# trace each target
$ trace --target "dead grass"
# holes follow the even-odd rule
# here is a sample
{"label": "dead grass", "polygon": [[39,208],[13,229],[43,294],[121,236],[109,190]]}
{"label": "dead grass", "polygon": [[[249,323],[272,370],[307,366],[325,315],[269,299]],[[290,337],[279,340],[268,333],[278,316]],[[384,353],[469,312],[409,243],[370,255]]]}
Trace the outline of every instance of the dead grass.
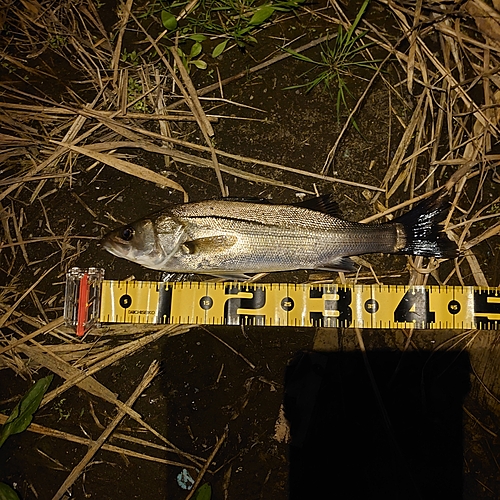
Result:
{"label": "dead grass", "polygon": [[[500,197],[492,197],[490,187],[499,183],[497,169],[500,156],[493,148],[500,134],[500,43],[498,39],[498,12],[480,0],[471,0],[463,7],[470,17],[451,16],[452,3],[380,1],[399,26],[400,38],[393,40],[375,25],[364,22],[370,37],[387,56],[370,81],[330,152],[325,151],[325,167],[318,173],[269,161],[232,154],[215,146],[217,120],[225,119],[219,108],[217,116],[205,109],[219,103],[199,99],[214,91],[223,94],[223,86],[284,60],[289,54],[281,54],[198,90],[175,53],[162,49],[130,11],[132,3],[128,1],[112,41],[93,3],[58,2],[29,0],[19,4],[10,3],[1,23],[10,28],[2,33],[2,61],[4,73],[0,87],[0,157],[3,177],[0,181],[0,215],[3,230],[0,251],[2,282],[0,289],[0,369],[9,369],[27,380],[41,367],[59,375],[63,382],[44,398],[44,405],[74,385],[114,405],[118,414],[95,442],[33,425],[31,430],[85,444],[90,450],[53,496],[60,499],[100,447],[130,456],[134,451],[105,444],[120,419],[127,414],[156,437],[168,451],[183,459],[187,467],[200,467],[199,483],[227,435],[227,429],[208,457],[200,458],[178,449],[134,411],[131,406],[158,372],[155,365],[126,403],[93,377],[102,369],[125,359],[159,338],[188,333],[189,326],[138,328],[124,337],[125,328],[110,329],[91,344],[80,344],[62,327],[61,304],[64,275],[95,237],[80,233],[69,217],[62,225],[44,205],[60,190],[72,189],[82,175],[95,171],[95,179],[108,168],[180,192],[187,202],[186,177],[173,178],[140,163],[140,152],[146,151],[160,158],[169,174],[187,164],[210,170],[222,196],[228,195],[227,180],[231,175],[250,182],[314,194],[318,180],[365,191],[374,213],[364,221],[381,219],[441,188],[449,191],[454,206],[446,222],[449,236],[457,242],[463,254],[445,276],[440,276],[437,261],[412,260],[406,277],[411,284],[426,284],[430,278],[441,284],[454,283],[483,286],[497,286],[482,254],[488,245],[498,251]],[[398,100],[404,93],[413,96],[412,114],[404,120],[394,110],[390,118],[405,128],[398,146],[387,164],[378,186],[328,175],[353,121],[375,83],[384,80],[391,99]],[[78,82],[68,81],[64,99],[46,94],[36,82],[58,82],[43,54],[53,53],[78,75]],[[120,59],[126,29],[138,32],[137,36],[157,52],[158,65],[142,60],[135,66]],[[195,122],[204,143],[191,142],[181,135],[178,123]],[[332,1],[333,9],[319,14],[334,24],[349,25],[338,3]],[[390,64],[398,66],[407,79],[391,85],[383,74]],[[355,277],[361,281],[382,279],[367,260],[359,259],[368,271]],[[275,173],[286,172],[304,179],[301,187],[279,179]],[[97,213],[74,193],[75,199],[95,220]],[[294,49],[303,52],[322,42],[322,38]],[[35,204],[38,212],[38,236],[31,215]],[[176,460],[155,458],[143,453],[141,458],[179,464]],[[35,311],[27,314],[22,306],[30,299]],[[44,244],[41,259],[30,249]],[[222,163],[229,159],[238,162],[238,169]],[[29,273],[29,283],[20,283],[20,276]],[[48,294],[55,282],[59,291]],[[486,388],[491,381],[486,377],[481,382]],[[55,265],[46,263],[55,256]],[[252,171],[259,164],[259,175]]]}

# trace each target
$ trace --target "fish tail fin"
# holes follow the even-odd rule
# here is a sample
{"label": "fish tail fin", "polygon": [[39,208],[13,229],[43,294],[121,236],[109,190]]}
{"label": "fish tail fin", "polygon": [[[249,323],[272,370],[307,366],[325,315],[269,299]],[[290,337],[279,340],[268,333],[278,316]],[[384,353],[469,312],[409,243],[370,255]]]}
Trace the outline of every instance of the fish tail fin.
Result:
{"label": "fish tail fin", "polygon": [[402,227],[403,239],[402,247],[397,249],[398,253],[420,256],[443,258],[453,258],[459,255],[458,249],[456,244],[446,236],[440,223],[443,222],[450,207],[449,201],[444,198],[442,192],[439,192],[417,204],[413,209],[392,221],[392,223],[400,224]]}

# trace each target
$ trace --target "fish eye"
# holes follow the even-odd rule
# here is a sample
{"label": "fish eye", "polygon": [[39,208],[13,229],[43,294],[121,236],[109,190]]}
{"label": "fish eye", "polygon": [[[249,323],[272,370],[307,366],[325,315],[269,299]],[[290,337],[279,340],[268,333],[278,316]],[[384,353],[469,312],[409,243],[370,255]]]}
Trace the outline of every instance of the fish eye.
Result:
{"label": "fish eye", "polygon": [[129,226],[128,226],[124,228],[121,234],[121,239],[123,239],[125,241],[130,241],[133,237],[135,232],[133,228]]}

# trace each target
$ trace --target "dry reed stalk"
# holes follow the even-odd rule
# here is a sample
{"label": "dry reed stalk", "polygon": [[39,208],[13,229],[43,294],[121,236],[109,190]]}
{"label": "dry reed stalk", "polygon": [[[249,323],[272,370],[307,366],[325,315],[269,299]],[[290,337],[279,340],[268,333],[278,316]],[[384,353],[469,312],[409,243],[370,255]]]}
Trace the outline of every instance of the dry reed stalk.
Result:
{"label": "dry reed stalk", "polygon": [[[160,75],[157,69],[154,74],[155,80],[158,86],[158,92],[155,101],[153,105],[156,112],[159,116],[166,116],[166,105],[164,93],[162,88],[160,84]],[[172,137],[172,133],[171,128],[169,123],[163,120],[162,119],[159,123],[160,134],[166,138]],[[164,156],[165,167],[168,171],[171,167],[171,158],[168,156]],[[162,145],[165,145],[165,141],[162,141]],[[194,116],[189,117],[195,120]]]}
{"label": "dry reed stalk", "polygon": [[[122,124],[118,125],[111,120],[100,117],[99,120],[111,129],[135,142],[135,144],[115,142],[107,145],[103,143],[88,146],[89,149],[97,150],[102,149],[112,149],[115,147],[139,147],[149,151],[174,157],[178,160],[196,164],[202,163],[202,166],[211,166],[205,159],[184,153],[171,149],[167,149],[144,141],[134,133],[138,133],[152,138],[157,139],[174,144],[187,147],[198,151],[209,152],[212,150],[208,147],[170,137],[164,137],[163,135],[133,126]],[[383,192],[382,188],[353,181],[338,178],[294,168],[266,161],[225,152],[225,151],[214,149],[216,155],[229,158],[246,163],[262,165],[268,167],[322,180],[328,182],[338,183],[360,188]],[[218,165],[222,170],[227,169],[235,174],[239,172],[238,176],[245,178],[240,170],[233,170],[223,165]],[[259,182],[267,182],[262,180],[257,180],[254,173],[251,179]],[[300,188],[291,187],[300,191]],[[262,177],[257,177],[260,179],[266,179]],[[281,183],[274,185],[284,185]]]}
{"label": "dry reed stalk", "polygon": [[78,385],[87,378],[93,375],[102,369],[126,357],[135,353],[147,345],[158,340],[164,336],[172,333],[170,328],[163,328],[158,331],[129,342],[113,354],[107,357],[90,368],[84,371],[79,371],[78,375],[67,379],[62,385],[46,394],[42,401],[40,406],[44,406],[55,398],[59,396],[74,385]]}
{"label": "dry reed stalk", "polygon": [[[93,457],[103,445],[126,414],[121,408],[115,417],[97,440],[92,443],[84,457],[81,460],[74,468],[53,497],[53,500],[60,500],[65,493],[76,480]],[[125,405],[131,408],[137,399],[157,375],[159,371],[159,364],[155,359],[151,364],[140,383],[126,402]]]}
{"label": "dry reed stalk", "polygon": [[26,175],[22,177],[13,177],[2,180],[0,180],[0,186],[8,186],[14,184],[18,184],[36,181],[42,180],[67,178],[71,176],[80,173],[78,172],[73,172],[71,173],[48,174],[40,175],[36,176]]}
{"label": "dry reed stalk", "polygon": [[[181,76],[185,89],[182,86],[181,91],[185,98],[186,92],[189,97],[188,103],[191,110],[199,122],[200,128],[203,134],[207,136],[205,139],[210,142],[209,138],[214,136],[214,131],[209,121],[208,121],[198,96],[196,90],[186,69],[183,64],[181,59],[174,47],[171,47],[170,51],[173,57],[178,70]],[[174,70],[171,66],[169,69],[173,71]]]}
{"label": "dry reed stalk", "polygon": [[[165,106],[158,109],[157,113],[145,113],[126,110],[125,112],[118,115],[114,112],[110,111],[96,110],[92,111],[96,115],[101,115],[105,117],[112,117],[116,119],[159,121],[161,125],[164,121],[185,122],[192,122],[197,120],[193,115],[186,114],[184,111],[183,114],[171,112],[171,114],[166,114],[161,111],[167,107]],[[212,115],[206,115],[207,119],[210,123],[218,123],[220,117]],[[160,88],[159,83],[157,88]],[[144,97],[145,94],[140,97]]]}
{"label": "dry reed stalk", "polygon": [[[105,443],[101,447],[103,450],[118,454],[149,461],[179,467],[184,467],[190,469],[195,467],[191,464],[186,464],[170,460],[141,453],[113,445]],[[44,436],[56,438],[88,446],[92,445],[93,441],[88,438],[83,438],[79,436],[37,424],[31,423],[26,430]],[[152,446],[153,444],[143,440],[137,440],[141,445],[153,447],[160,449],[167,452],[172,452],[176,453],[176,451],[166,447],[158,446],[160,445]],[[5,423],[9,419],[7,415],[0,414],[0,425]],[[111,438],[117,438],[116,432]],[[199,462],[203,461],[200,457]]]}
{"label": "dry reed stalk", "polygon": [[0,355],[14,348],[33,339],[38,335],[48,333],[64,324],[64,317],[60,317],[43,326],[32,333],[24,336],[22,338],[12,341],[6,346],[0,348]]}
{"label": "dry reed stalk", "polygon": [[441,190],[443,188],[436,188],[431,191],[415,197],[411,199],[394,206],[384,211],[366,218],[359,222],[366,223],[375,221],[381,218],[392,214],[396,211],[407,207],[412,204],[420,201],[424,199]]}
{"label": "dry reed stalk", "polygon": [[416,39],[417,31],[417,27],[420,22],[420,16],[422,8],[422,0],[417,0],[414,14],[412,31],[410,32],[409,39],[410,46],[409,51],[407,67],[407,85],[409,93],[413,95],[413,81],[415,58],[417,47]]}
{"label": "dry reed stalk", "polygon": [[[14,215],[11,220],[13,221],[14,230],[17,242],[20,244],[21,252],[27,265],[30,265],[30,261],[27,252],[21,233],[21,229],[23,218],[22,216],[23,212],[23,208],[21,208],[20,216],[19,218],[19,223]],[[12,212],[14,213],[14,208],[12,208]],[[0,327],[2,326],[0,322]]]}
{"label": "dry reed stalk", "polygon": [[27,240],[23,240],[4,244],[0,244],[0,250],[6,248],[14,248],[23,245],[31,244],[36,243],[55,242],[62,241],[70,239],[96,240],[100,238],[98,237],[79,235],[72,236],[57,236],[37,237]]}
{"label": "dry reed stalk", "polygon": [[123,38],[133,3],[133,0],[127,0],[126,4],[121,3],[121,10],[120,8],[121,15],[120,24],[118,28],[118,35],[116,38],[116,44],[113,53],[113,57],[111,61],[111,68],[113,72],[113,81],[112,79],[113,86],[116,86],[118,78],[118,73],[120,57],[122,50],[122,46]]}
{"label": "dry reed stalk", "polygon": [[[160,146],[144,141],[129,143],[120,142],[97,145],[91,148],[85,148],[89,156],[102,155],[93,151],[100,148],[109,149],[120,146],[127,147],[139,147],[148,151],[170,156],[179,162],[201,167],[213,167],[212,161],[207,159]],[[250,181],[278,186],[296,191],[314,195],[316,193],[311,191],[270,178],[247,172],[219,163],[220,170],[236,177],[243,178]],[[134,134],[125,130],[122,132],[127,138],[138,139]],[[119,130],[123,127],[108,123],[106,125],[115,130]],[[372,186],[362,185],[358,186],[370,189]],[[159,138],[166,139],[159,134],[153,134]],[[187,192],[184,196],[187,202]]]}
{"label": "dry reed stalk", "polygon": [[168,178],[142,166],[136,165],[108,154],[99,153],[93,151],[88,148],[62,143],[55,141],[50,141],[59,145],[94,159],[98,161],[130,175],[182,192],[185,197],[187,194],[183,187]]}
{"label": "dry reed stalk", "polygon": [[472,239],[467,241],[462,247],[466,250],[470,249],[487,239],[498,234],[500,231],[500,223],[498,223],[484,231],[483,233]]}
{"label": "dry reed stalk", "polygon": [[15,310],[21,303],[30,292],[35,289],[36,286],[56,267],[56,264],[43,273],[21,296],[0,318],[0,328],[2,328],[6,323]]}
{"label": "dry reed stalk", "polygon": [[[455,206],[461,193],[465,193],[468,179],[480,175],[479,184],[466,215],[470,214],[482,194],[482,188],[489,170],[484,152],[489,150],[494,136],[498,137],[498,119],[492,111],[495,102],[490,88],[497,61],[498,48],[494,48],[489,44],[473,40],[461,31],[461,23],[457,20],[453,26],[447,18],[435,24],[440,34],[442,60],[436,54],[431,54],[424,39],[426,31],[416,27],[429,21],[423,13],[423,4],[417,2],[416,10],[407,11],[395,2],[389,6],[408,34],[411,44],[415,44],[406,62],[407,84],[411,89],[414,70],[422,71],[429,61],[437,72],[422,72],[425,87],[420,96],[420,101],[425,98],[429,106],[427,110],[420,102],[414,114],[421,113],[419,121],[412,122],[416,131],[422,130],[429,116],[438,118],[429,120],[432,141],[431,162],[428,175],[415,189],[420,189],[424,184],[427,191],[432,189],[440,165],[463,165],[447,183],[447,189],[456,189]],[[422,152],[417,147],[421,137],[408,134],[408,127],[402,142],[384,179],[384,184],[388,189],[388,196],[392,196],[403,180],[412,179],[415,169],[400,173],[395,183],[389,184],[400,168],[408,147],[412,142],[414,153]],[[480,60],[481,67],[477,66],[478,77],[467,87],[458,83],[450,68],[454,66],[463,82],[465,73],[463,52],[471,52],[469,61]],[[468,242],[467,231],[472,224],[467,224],[458,244],[465,249],[472,247],[499,233],[497,226],[485,231]],[[465,258],[471,269],[476,285],[487,286],[487,280],[474,254],[465,251]],[[480,108],[469,94],[478,82],[483,83],[484,106]],[[449,150],[445,155],[446,160],[438,157],[444,125],[448,135]],[[433,101],[430,97],[436,87],[436,81],[442,90],[437,109],[433,110]],[[453,209],[445,221],[448,226],[453,213]],[[472,129],[474,134],[467,136],[466,131]],[[406,185],[413,189],[413,180]],[[405,16],[412,18],[409,24]]]}
{"label": "dry reed stalk", "polygon": [[472,275],[477,286],[484,287],[488,287],[489,284],[486,278],[476,257],[471,250],[469,250],[463,253],[471,270]]}
{"label": "dry reed stalk", "polygon": [[[79,368],[83,370],[88,370],[90,367],[95,366],[104,361],[105,363],[106,358],[123,353],[127,356],[134,353],[128,352],[130,340],[114,347],[109,346],[107,341],[101,342],[97,339],[90,347],[86,345],[86,352],[80,354],[77,360],[73,364],[74,368]],[[53,352],[58,352],[60,356],[62,352],[68,352],[67,345],[63,345],[59,348],[55,345],[50,347]],[[140,334],[144,335],[146,332],[141,330]],[[158,330],[157,324],[155,329]]]}
{"label": "dry reed stalk", "polygon": [[[193,113],[209,147],[212,147],[210,138],[214,135],[213,129],[204,112],[192,83],[176,51],[172,50],[172,54],[187,88],[187,90],[177,76],[174,70],[155,41],[147,32],[132,13],[129,14],[134,20],[139,28],[145,35],[148,40],[154,48],[165,66],[169,71],[173,80],[180,90],[186,102]],[[222,179],[216,156],[212,149],[212,161],[223,197],[227,195],[225,186]]]}
{"label": "dry reed stalk", "polygon": [[[137,412],[125,405],[117,397],[110,389],[100,383],[92,377],[86,377],[76,384],[82,389],[124,410],[132,419],[174,450],[178,454],[198,465],[196,458],[189,454],[185,453],[177,447],[147,423],[142,418]],[[58,356],[51,352],[50,347],[46,348],[34,340],[31,340],[32,346],[27,346],[21,345],[16,348],[35,362],[55,373],[63,379],[75,378],[81,375],[81,371],[73,367]],[[184,333],[190,329],[190,327],[175,325],[170,325],[162,330],[170,330],[170,335],[175,335]]]}
{"label": "dry reed stalk", "polygon": [[422,93],[415,108],[409,123],[406,127],[403,136],[395,153],[392,161],[387,170],[381,185],[387,189],[388,189],[388,185],[398,172],[402,164],[405,152],[411,143],[412,139],[418,123],[421,121],[423,101],[425,97],[423,93]]}
{"label": "dry reed stalk", "polygon": [[211,156],[213,165],[219,185],[223,197],[228,195],[227,189],[223,181],[217,155],[211,139],[214,135],[214,131],[204,112],[193,84],[186,69],[183,64],[181,59],[174,47],[172,47],[171,52],[182,79],[186,87],[191,100],[188,103],[192,102],[192,106],[190,106],[201,130],[207,144],[210,149]]}
{"label": "dry reed stalk", "polygon": [[[33,176],[55,163],[68,150],[64,147],[60,147],[50,155],[51,156],[31,169],[28,174],[29,176]],[[76,116],[70,128],[63,138],[62,142],[72,142],[75,138],[77,134],[86,122],[87,118],[83,116]],[[0,201],[22,186],[22,181],[13,184],[10,186],[0,194]],[[84,138],[82,135],[80,139]]]}
{"label": "dry reed stalk", "polygon": [[[463,88],[455,79],[451,73],[450,69],[444,66],[427,46],[421,37],[417,36],[416,39],[418,44],[422,50],[422,52],[434,66],[438,72],[451,86],[465,105],[473,108],[473,113],[476,119],[484,125],[489,124],[498,135],[495,125],[490,122],[483,112]],[[397,9],[397,4],[392,3],[388,5],[397,15],[397,17],[401,22],[407,33],[411,31],[405,17]]]}

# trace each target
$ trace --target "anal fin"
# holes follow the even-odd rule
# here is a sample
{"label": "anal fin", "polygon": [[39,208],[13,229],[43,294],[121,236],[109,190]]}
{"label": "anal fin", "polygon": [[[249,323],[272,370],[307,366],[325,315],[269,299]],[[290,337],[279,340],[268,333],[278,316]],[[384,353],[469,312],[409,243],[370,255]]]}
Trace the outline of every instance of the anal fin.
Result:
{"label": "anal fin", "polygon": [[351,258],[347,257],[339,257],[329,262],[319,266],[316,269],[320,270],[342,272],[352,272],[357,270],[357,266]]}

